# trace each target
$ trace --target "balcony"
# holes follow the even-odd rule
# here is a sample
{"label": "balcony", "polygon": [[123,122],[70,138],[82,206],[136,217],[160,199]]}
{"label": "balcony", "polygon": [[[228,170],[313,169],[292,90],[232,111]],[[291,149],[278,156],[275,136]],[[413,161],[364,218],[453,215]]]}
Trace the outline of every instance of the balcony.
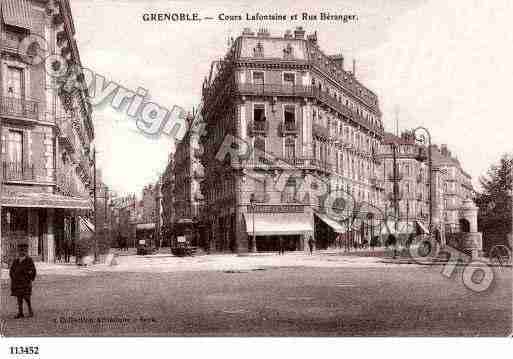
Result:
{"label": "balcony", "polygon": [[301,202],[299,194],[295,192],[282,192],[281,195],[281,202],[284,203],[299,203]]}
{"label": "balcony", "polygon": [[11,97],[0,97],[1,100],[0,105],[0,115],[6,116],[10,116],[19,118],[23,118],[33,120],[38,120],[39,116],[39,105],[38,101],[17,98]]}
{"label": "balcony", "polygon": [[250,195],[250,202],[253,203],[265,203],[269,202],[270,198],[270,197],[269,193],[265,192],[255,192]]}
{"label": "balcony", "polygon": [[318,124],[313,124],[312,129],[314,136],[316,136],[323,139],[329,139],[329,132],[328,128],[325,127]]}
{"label": "balcony", "polygon": [[311,167],[312,168],[326,172],[332,172],[333,170],[333,166],[328,162],[317,159],[309,159]]}
{"label": "balcony", "polygon": [[402,180],[403,179],[403,175],[399,173],[398,172],[394,178],[394,173],[389,173],[388,178],[388,180],[394,182],[398,182]]}
{"label": "balcony", "polygon": [[237,85],[237,89],[240,95],[273,96],[273,97],[284,96],[311,97],[315,98],[326,105],[331,107],[346,117],[351,119],[358,124],[378,133],[383,133],[383,129],[379,125],[375,125],[351,109],[327,92],[314,87],[308,86],[276,84],[261,84],[239,83]]}
{"label": "balcony", "polygon": [[5,33],[5,32],[0,34],[0,51],[4,51],[16,54],[20,53],[19,52],[20,42],[20,38],[18,38],[15,34],[9,33]]}
{"label": "balcony", "polygon": [[281,123],[279,128],[279,132],[281,136],[285,136],[290,135],[297,136],[298,134],[298,129],[295,122],[290,121],[286,121],[282,123]]}
{"label": "balcony", "polygon": [[41,182],[45,183],[54,182],[55,180],[53,173],[53,170],[34,166],[34,164],[24,164],[17,162],[3,162],[2,166],[3,174],[3,180],[9,182],[9,181],[20,182]]}
{"label": "balcony", "polygon": [[58,117],[57,122],[59,130],[59,139],[64,145],[70,153],[76,153],[78,146],[77,139],[73,131],[72,123],[71,122],[71,118],[65,117],[59,119]]}
{"label": "balcony", "polygon": [[248,125],[248,132],[250,136],[254,136],[258,135],[267,136],[269,128],[269,123],[266,121],[254,121]]}
{"label": "balcony", "polygon": [[311,95],[311,88],[308,86],[291,85],[277,84],[264,84],[238,83],[238,90],[241,95],[256,95],[279,96],[307,96]]}

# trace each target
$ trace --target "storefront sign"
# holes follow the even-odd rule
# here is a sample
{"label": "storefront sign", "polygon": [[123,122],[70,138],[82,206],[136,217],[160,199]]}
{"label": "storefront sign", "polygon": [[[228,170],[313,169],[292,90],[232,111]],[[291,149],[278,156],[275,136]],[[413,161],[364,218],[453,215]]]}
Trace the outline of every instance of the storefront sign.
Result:
{"label": "storefront sign", "polygon": [[247,212],[250,213],[304,213],[304,205],[258,205],[254,206],[248,205],[247,208]]}

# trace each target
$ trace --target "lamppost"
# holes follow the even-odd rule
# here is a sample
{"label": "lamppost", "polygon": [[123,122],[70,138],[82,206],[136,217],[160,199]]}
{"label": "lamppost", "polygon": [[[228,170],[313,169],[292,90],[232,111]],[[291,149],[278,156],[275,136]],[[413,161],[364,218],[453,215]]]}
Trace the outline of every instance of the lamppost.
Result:
{"label": "lamppost", "polygon": [[256,245],[255,226],[255,216],[256,206],[254,194],[251,194],[250,199],[251,208],[252,212],[252,240],[250,252],[256,252]]}
{"label": "lamppost", "polygon": [[[416,140],[417,139],[416,135],[417,131],[423,131],[427,134],[428,140],[428,177],[429,195],[428,193],[429,199],[429,232],[432,233],[432,225],[433,207],[433,203],[432,172],[432,159],[431,136],[429,131],[425,127],[419,126],[412,131],[413,134]],[[425,137],[422,133],[418,138],[418,141],[425,144]],[[422,159],[421,155],[419,150],[419,159],[423,160]]]}
{"label": "lamppost", "polygon": [[98,259],[98,241],[97,237],[98,233],[97,226],[97,189],[96,166],[96,148],[94,148],[93,155],[93,199],[94,203],[93,201],[94,231],[94,262],[96,263]]}

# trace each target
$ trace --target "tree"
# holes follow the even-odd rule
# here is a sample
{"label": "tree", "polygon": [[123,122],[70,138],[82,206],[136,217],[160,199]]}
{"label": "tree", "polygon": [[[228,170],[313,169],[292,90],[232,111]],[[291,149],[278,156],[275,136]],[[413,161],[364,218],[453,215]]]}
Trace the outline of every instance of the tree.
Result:
{"label": "tree", "polygon": [[479,213],[478,224],[482,232],[497,233],[510,233],[512,226],[512,201],[511,196],[513,177],[513,154],[504,154],[497,164],[492,165],[485,175],[480,177],[480,181],[483,191],[477,196],[476,201],[479,208]]}

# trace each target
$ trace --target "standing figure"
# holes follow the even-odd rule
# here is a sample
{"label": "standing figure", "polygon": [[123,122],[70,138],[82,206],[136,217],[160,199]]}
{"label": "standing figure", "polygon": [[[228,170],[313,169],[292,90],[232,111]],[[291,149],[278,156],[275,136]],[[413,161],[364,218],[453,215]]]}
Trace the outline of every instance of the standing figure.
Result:
{"label": "standing figure", "polygon": [[280,236],[278,237],[279,251],[279,255],[283,255],[285,251],[284,246],[283,240],[282,236]]}
{"label": "standing figure", "polygon": [[314,246],[315,242],[312,236],[310,234],[308,241],[309,250],[309,254],[312,255],[313,253]]}
{"label": "standing figure", "polygon": [[18,313],[15,317],[16,319],[24,317],[23,310],[23,300],[27,303],[29,313],[28,316],[33,317],[33,312],[31,304],[32,282],[36,276],[36,269],[33,260],[28,255],[28,244],[18,244],[18,258],[15,259],[11,265],[9,273],[11,281],[11,295],[17,297]]}

